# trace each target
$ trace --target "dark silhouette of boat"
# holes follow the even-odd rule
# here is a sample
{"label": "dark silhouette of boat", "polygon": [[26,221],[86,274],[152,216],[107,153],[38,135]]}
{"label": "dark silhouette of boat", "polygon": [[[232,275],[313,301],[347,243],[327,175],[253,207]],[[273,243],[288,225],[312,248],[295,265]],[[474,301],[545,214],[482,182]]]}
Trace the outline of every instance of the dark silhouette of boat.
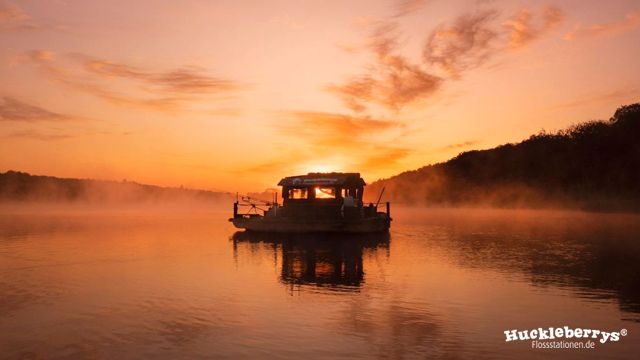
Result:
{"label": "dark silhouette of boat", "polygon": [[[278,204],[276,192],[274,201],[266,202],[246,197],[238,198],[234,204],[233,217],[229,219],[235,227],[251,231],[289,233],[322,232],[349,233],[367,233],[388,231],[391,222],[390,211],[390,203],[386,201],[386,212],[380,212],[378,209],[384,189],[380,193],[377,202],[364,205],[363,198],[365,182],[358,173],[310,173],[306,175],[284,177],[278,184],[282,189],[283,205]],[[238,208],[243,206],[250,207],[246,213],[240,213]]]}

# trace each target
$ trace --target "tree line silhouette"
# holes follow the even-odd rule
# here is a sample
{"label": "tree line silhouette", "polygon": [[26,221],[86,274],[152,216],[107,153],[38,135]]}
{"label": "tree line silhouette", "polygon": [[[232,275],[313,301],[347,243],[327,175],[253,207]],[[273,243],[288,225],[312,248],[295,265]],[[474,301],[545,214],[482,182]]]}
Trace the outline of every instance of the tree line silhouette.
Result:
{"label": "tree line silhouette", "polygon": [[448,161],[427,166],[372,183],[368,190],[369,197],[375,195],[384,185],[389,200],[409,204],[424,204],[434,206],[450,206],[555,207],[564,206],[594,210],[640,210],[640,103],[620,107],[608,121],[601,120],[582,123],[554,133],[540,132],[519,143],[502,145],[488,150],[477,150],[464,152]]}
{"label": "tree line silhouette", "polygon": [[229,193],[190,189],[179,187],[164,187],[142,184],[124,180],[120,182],[86,179],[60,178],[48,176],[39,176],[11,170],[0,174],[0,201],[31,202],[52,202],[56,203],[65,202],[114,203],[139,203],[201,201],[230,201],[232,197]]}

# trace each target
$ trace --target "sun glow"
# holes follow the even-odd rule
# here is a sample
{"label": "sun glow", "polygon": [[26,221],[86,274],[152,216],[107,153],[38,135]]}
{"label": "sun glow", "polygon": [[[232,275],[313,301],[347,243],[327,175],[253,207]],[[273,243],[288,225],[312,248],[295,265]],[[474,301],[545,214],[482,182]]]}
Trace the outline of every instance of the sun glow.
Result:
{"label": "sun glow", "polygon": [[350,159],[340,155],[325,155],[327,156],[318,157],[307,162],[300,163],[299,169],[301,173],[307,173],[316,172],[320,173],[339,172],[344,172],[348,171],[351,166],[349,165]]}
{"label": "sun glow", "polygon": [[321,173],[334,172],[340,171],[338,166],[325,164],[310,164],[303,166],[302,169],[305,172],[317,172]]}

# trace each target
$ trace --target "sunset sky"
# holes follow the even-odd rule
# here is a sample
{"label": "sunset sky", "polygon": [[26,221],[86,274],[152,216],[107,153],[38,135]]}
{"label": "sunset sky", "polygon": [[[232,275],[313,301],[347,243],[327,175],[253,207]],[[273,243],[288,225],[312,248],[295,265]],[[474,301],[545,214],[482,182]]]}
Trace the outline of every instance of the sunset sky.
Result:
{"label": "sunset sky", "polygon": [[480,149],[521,140],[541,130],[554,131],[581,121],[609,118],[617,106],[640,100],[640,1],[445,1],[441,0],[333,1],[247,1],[165,0],[111,1],[60,0],[0,1],[0,172],[11,169],[55,176],[108,179],[231,191],[253,191],[273,187],[280,177],[311,171],[360,171],[368,181],[448,159],[465,150]]}

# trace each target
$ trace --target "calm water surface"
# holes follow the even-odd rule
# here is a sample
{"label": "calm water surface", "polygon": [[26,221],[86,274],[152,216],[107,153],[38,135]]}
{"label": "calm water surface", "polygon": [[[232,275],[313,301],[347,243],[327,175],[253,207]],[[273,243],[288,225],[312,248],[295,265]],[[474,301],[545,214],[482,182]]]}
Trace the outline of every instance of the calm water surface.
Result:
{"label": "calm water surface", "polygon": [[[404,209],[395,212],[390,236],[340,238],[323,236],[265,237],[236,232],[226,220],[228,212],[185,214],[0,215],[0,358],[16,359],[257,358],[408,358],[635,358],[640,350],[640,217],[533,211],[425,211],[418,213]],[[504,330],[568,325],[610,331],[627,330],[629,334],[616,343],[597,344],[594,350],[534,350],[530,341],[505,343]]]}

